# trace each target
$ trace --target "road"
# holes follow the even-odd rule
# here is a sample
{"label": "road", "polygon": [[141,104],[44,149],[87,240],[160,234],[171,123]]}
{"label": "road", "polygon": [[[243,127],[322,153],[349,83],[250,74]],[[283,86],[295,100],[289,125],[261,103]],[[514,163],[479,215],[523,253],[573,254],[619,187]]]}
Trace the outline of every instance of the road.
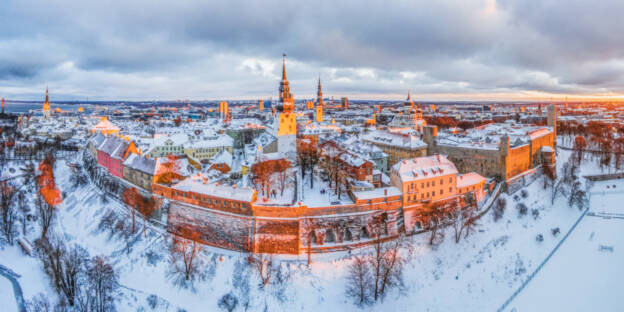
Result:
{"label": "road", "polygon": [[13,290],[18,309],[19,312],[27,312],[24,301],[21,286],[17,280],[20,276],[4,266],[0,264],[0,275],[4,277],[10,281],[13,287]]}

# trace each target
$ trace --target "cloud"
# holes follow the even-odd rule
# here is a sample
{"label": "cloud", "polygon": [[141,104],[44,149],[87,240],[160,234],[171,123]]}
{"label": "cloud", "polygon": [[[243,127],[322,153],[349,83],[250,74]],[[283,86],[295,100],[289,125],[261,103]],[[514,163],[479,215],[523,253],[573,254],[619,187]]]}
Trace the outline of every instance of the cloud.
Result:
{"label": "cloud", "polygon": [[313,97],[319,73],[327,95],[402,99],[409,88],[415,94],[447,96],[492,94],[493,98],[511,94],[568,94],[621,93],[624,85],[624,42],[619,38],[624,30],[618,14],[624,10],[624,3],[616,0],[595,2],[572,0],[530,2],[518,0],[382,1],[274,1],[270,0],[236,1],[165,0],[105,1],[66,0],[61,6],[57,2],[23,0],[0,2],[0,94],[20,98],[29,98],[47,84],[61,97],[100,99],[203,99],[275,97],[281,68],[280,54],[287,52],[289,78],[296,97]]}

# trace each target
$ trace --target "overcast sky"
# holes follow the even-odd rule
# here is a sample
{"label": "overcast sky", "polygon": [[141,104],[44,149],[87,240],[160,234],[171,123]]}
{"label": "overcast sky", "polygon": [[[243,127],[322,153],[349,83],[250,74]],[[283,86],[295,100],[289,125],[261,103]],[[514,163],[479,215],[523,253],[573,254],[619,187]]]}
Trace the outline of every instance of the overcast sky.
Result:
{"label": "overcast sky", "polygon": [[51,99],[105,100],[246,99],[277,97],[282,52],[287,53],[287,71],[295,98],[313,97],[319,74],[327,96],[374,99],[403,99],[409,88],[416,99],[523,99],[598,95],[621,96],[624,92],[624,0],[581,1],[573,0],[551,0],[361,1],[316,0],[312,1],[158,0],[97,1],[69,0],[64,1],[2,0],[0,4],[0,95],[10,99],[41,99],[46,85],[50,87]]}

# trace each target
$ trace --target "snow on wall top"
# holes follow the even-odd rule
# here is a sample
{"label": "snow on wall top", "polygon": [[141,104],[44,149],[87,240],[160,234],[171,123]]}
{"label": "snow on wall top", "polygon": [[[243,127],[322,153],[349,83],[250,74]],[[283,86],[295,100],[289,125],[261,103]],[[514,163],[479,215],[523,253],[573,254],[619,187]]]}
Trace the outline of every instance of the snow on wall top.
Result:
{"label": "snow on wall top", "polygon": [[171,188],[186,192],[191,192],[199,194],[204,194],[210,196],[239,201],[251,202],[255,193],[255,190],[245,187],[239,188],[234,186],[222,185],[215,183],[208,183],[204,184],[202,175],[194,175],[178,183]]}
{"label": "snow on wall top", "polygon": [[385,187],[367,191],[361,191],[353,192],[353,195],[359,200],[365,200],[379,198],[397,196],[401,196],[401,191],[397,188],[392,186],[390,187]]}

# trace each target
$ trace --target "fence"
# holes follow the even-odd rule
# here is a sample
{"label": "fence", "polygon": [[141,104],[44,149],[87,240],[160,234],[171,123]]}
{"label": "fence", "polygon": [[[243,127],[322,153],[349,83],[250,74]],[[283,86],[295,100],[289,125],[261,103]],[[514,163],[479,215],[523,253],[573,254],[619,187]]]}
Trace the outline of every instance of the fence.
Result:
{"label": "fence", "polygon": [[624,178],[624,172],[621,172],[617,173],[606,174],[594,175],[587,175],[582,177],[590,181],[603,181],[607,180],[620,179]]}
{"label": "fence", "polygon": [[528,284],[535,276],[544,266],[551,258],[576,227],[587,213],[590,208],[586,208],[570,229],[543,261],[540,264],[528,277],[517,290],[513,293],[511,297],[506,300],[503,304],[497,311],[503,311]]}

